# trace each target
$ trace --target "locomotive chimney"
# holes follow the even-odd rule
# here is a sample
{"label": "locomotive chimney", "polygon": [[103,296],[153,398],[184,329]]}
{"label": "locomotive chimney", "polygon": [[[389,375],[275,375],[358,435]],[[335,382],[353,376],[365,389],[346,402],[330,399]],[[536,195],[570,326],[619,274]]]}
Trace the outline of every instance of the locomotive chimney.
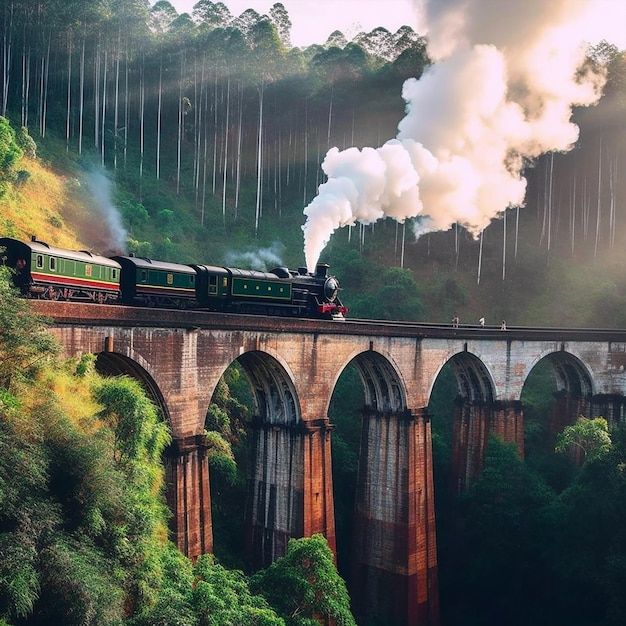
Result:
{"label": "locomotive chimney", "polygon": [[321,278],[325,278],[327,275],[327,270],[329,269],[329,265],[325,263],[318,263],[316,267],[316,277]]}
{"label": "locomotive chimney", "polygon": [[302,266],[298,268],[298,274],[303,276],[307,275],[307,268],[303,266]]}

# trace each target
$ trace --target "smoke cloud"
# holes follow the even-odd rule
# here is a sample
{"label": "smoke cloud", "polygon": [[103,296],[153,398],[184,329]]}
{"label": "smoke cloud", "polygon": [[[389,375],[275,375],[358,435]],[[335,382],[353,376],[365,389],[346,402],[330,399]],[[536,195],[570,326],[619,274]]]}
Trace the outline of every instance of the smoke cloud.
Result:
{"label": "smoke cloud", "polygon": [[225,262],[228,267],[237,267],[243,269],[254,269],[258,270],[271,269],[284,265],[281,256],[284,250],[284,245],[279,242],[274,242],[272,246],[252,251],[234,251],[228,252],[225,256]]}
{"label": "smoke cloud", "polygon": [[120,212],[114,204],[112,198],[113,185],[104,173],[97,171],[88,173],[87,184],[93,200],[93,207],[102,221],[98,225],[98,232],[94,234],[101,254],[125,254],[127,249],[127,232],[123,226]]}
{"label": "smoke cloud", "polygon": [[600,97],[604,83],[603,72],[585,67],[586,38],[591,18],[598,33],[598,18],[612,19],[609,11],[600,12],[594,0],[434,0],[415,4],[418,11],[427,21],[428,50],[435,63],[419,80],[408,79],[402,89],[406,115],[399,123],[397,137],[376,148],[329,149],[321,166],[327,177],[313,201],[305,208],[304,249],[307,267],[312,272],[322,250],[336,229],[359,222],[367,224],[388,216],[400,222],[419,216],[420,233],[448,229],[457,222],[475,236],[508,208],[523,205],[527,183],[522,174],[523,166],[546,151],[568,151],[578,139],[578,129],[571,121],[572,107],[594,105]]}

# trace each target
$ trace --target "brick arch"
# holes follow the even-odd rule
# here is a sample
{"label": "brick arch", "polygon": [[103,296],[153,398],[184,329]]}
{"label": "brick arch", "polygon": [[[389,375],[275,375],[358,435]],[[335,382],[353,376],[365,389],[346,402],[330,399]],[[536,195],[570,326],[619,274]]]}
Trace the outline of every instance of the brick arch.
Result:
{"label": "brick arch", "polygon": [[292,376],[284,365],[269,353],[261,350],[250,350],[241,354],[236,360],[240,363],[249,381],[255,402],[256,413],[250,425],[250,461],[247,480],[246,531],[247,557],[252,568],[266,567],[285,553],[289,538],[305,535],[305,448],[303,441],[300,404]]}
{"label": "brick arch", "polygon": [[529,375],[540,363],[549,363],[552,367],[556,390],[553,395],[554,403],[551,416],[549,416],[548,430],[544,434],[546,442],[551,448],[554,444],[556,436],[566,425],[573,424],[580,414],[592,418],[593,408],[594,381],[589,369],[577,355],[563,350],[559,350],[547,354],[537,360],[529,370],[523,385],[525,385]]}
{"label": "brick arch", "polygon": [[299,401],[293,380],[293,377],[279,361],[267,352],[257,351],[250,351],[242,354],[237,360],[243,368],[249,380],[252,389],[257,411],[257,418],[264,423],[296,426],[301,420],[301,414]]}
{"label": "brick arch", "polygon": [[346,366],[354,366],[358,373],[363,384],[365,397],[365,407],[381,412],[401,412],[407,409],[407,396],[404,384],[398,372],[390,360],[380,353],[370,350],[357,354]]}
{"label": "brick arch", "polygon": [[171,425],[171,417],[165,400],[160,388],[148,370],[146,362],[142,363],[118,352],[104,351],[96,354],[96,370],[101,374],[108,376],[118,376],[127,375],[139,382],[153,402],[159,407],[165,420]]}
{"label": "brick arch", "polygon": [[575,354],[562,350],[547,354],[533,364],[533,368],[541,362],[546,360],[553,366],[555,374],[557,389],[561,391],[576,395],[580,397],[591,396],[594,392],[594,382],[589,370],[585,364]]}
{"label": "brick arch", "polygon": [[[481,359],[472,353],[465,351],[454,355],[444,364],[450,366],[455,374],[459,396],[472,403],[492,403],[495,398],[495,386],[493,378],[487,367]],[[431,385],[429,396],[432,392],[436,380],[436,376]],[[441,368],[437,374],[438,376],[441,370]]]}

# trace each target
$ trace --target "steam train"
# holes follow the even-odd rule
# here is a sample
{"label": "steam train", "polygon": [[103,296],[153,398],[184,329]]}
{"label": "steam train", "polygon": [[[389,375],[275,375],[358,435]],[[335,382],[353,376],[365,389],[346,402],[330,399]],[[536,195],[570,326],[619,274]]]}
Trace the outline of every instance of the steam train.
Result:
{"label": "steam train", "polygon": [[198,264],[185,265],[132,256],[99,256],[87,251],[74,251],[53,247],[33,237],[29,243],[6,237],[0,239],[0,259],[3,264],[13,269],[13,281],[24,296],[33,298],[169,308],[192,309],[233,313],[304,317],[320,319],[342,319],[348,310],[339,299],[339,281],[333,276],[328,275],[328,264],[319,263],[314,274],[303,268],[293,271],[285,267],[278,267],[268,272]]}

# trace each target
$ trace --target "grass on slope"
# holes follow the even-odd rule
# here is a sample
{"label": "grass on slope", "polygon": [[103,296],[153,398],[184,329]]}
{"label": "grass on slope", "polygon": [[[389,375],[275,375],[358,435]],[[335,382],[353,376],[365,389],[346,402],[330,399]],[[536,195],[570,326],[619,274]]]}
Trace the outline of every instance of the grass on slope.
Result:
{"label": "grass on slope", "polygon": [[13,185],[7,185],[5,194],[0,198],[0,236],[9,236],[28,241],[32,235],[50,244],[71,249],[84,249],[89,243],[80,232],[78,225],[85,219],[86,205],[80,182],[77,178],[55,172],[38,160],[24,157],[19,164],[20,174],[18,182]]}

